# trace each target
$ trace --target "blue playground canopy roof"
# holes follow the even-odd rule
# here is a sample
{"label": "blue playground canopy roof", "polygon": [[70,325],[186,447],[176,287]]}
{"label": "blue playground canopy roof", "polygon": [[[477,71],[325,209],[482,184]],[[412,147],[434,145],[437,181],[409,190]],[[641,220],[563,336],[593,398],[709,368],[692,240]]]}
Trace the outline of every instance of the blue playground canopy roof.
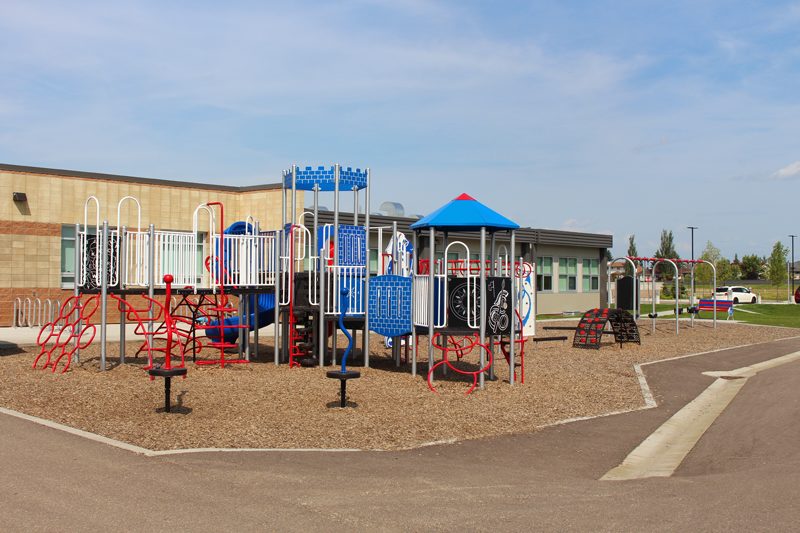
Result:
{"label": "blue playground canopy roof", "polygon": [[463,193],[456,198],[437,210],[411,225],[412,230],[419,230],[433,227],[455,231],[469,231],[484,228],[491,231],[519,229],[519,225],[484,205],[465,193]]}

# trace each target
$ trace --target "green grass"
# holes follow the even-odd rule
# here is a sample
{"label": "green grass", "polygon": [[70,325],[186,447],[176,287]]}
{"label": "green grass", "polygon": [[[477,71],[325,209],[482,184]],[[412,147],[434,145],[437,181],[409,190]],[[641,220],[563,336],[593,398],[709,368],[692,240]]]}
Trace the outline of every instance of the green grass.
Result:
{"label": "green grass", "polygon": [[[760,304],[746,304],[734,309],[734,319],[741,322],[753,324],[800,328],[800,305]],[[702,312],[697,316],[702,319],[713,319],[713,313],[709,312]],[[727,317],[727,312],[717,312],[717,320],[725,320]],[[749,311],[753,311],[753,313],[738,310],[741,308]]]}

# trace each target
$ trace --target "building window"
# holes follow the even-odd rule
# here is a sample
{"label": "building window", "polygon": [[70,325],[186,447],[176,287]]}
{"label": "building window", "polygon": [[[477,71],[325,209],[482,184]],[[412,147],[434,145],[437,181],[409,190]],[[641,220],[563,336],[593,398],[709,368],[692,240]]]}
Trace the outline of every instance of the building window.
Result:
{"label": "building window", "polygon": [[599,259],[583,259],[582,288],[583,292],[595,292],[599,291]]}
{"label": "building window", "polygon": [[544,291],[552,291],[553,265],[553,257],[538,257],[536,267],[537,272],[536,281],[537,285],[536,290],[541,292]]}
{"label": "building window", "polygon": [[577,258],[559,258],[559,292],[573,292],[577,291]]}
{"label": "building window", "polygon": [[61,231],[61,287],[65,289],[70,289],[74,288],[75,278],[75,250],[76,242],[74,225],[63,225]]}
{"label": "building window", "polygon": [[371,274],[377,274],[379,266],[379,253],[377,249],[369,249],[369,268]]}

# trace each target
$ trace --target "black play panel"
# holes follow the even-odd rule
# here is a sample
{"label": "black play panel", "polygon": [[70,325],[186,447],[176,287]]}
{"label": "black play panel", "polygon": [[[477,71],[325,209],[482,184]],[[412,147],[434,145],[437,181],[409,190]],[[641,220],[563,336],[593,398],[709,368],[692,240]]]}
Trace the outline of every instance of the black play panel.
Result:
{"label": "black play panel", "polygon": [[638,295],[634,278],[631,276],[623,276],[616,281],[617,299],[617,308],[631,311],[635,309],[635,303]]}
{"label": "black play panel", "polygon": [[610,324],[616,342],[621,345],[625,343],[634,343],[641,344],[638,327],[632,315],[626,311],[621,309],[596,308],[586,312],[581,319],[575,332],[573,347],[599,349],[606,324]]}
{"label": "black play panel", "polygon": [[469,289],[467,287],[467,278],[452,277],[448,281],[448,289],[447,302],[448,310],[447,327],[459,330],[469,330],[468,321],[477,324],[475,301],[479,297],[480,289],[477,283],[471,283]]}
{"label": "black play panel", "polygon": [[[100,284],[96,281],[101,277],[97,273],[97,269],[102,267],[101,262],[96,261],[97,252],[104,253],[97,247],[97,235],[86,235],[87,244],[83,256],[83,268],[86,273],[86,282],[83,289],[89,291],[96,289],[100,289]],[[116,238],[110,233],[106,253],[106,259],[109,265],[107,274],[108,286],[110,288],[116,287],[117,284],[111,285],[112,275],[112,260],[116,247]]]}
{"label": "black play panel", "polygon": [[[448,281],[448,316],[447,329],[470,331],[469,322],[477,325],[476,309],[480,309],[479,297],[480,293],[479,279],[474,279],[470,285],[468,296],[467,279],[459,277],[451,277]],[[511,295],[511,279],[506,277],[487,277],[486,282],[487,299],[486,320],[486,335],[510,335],[512,322]]]}
{"label": "black play panel", "polygon": [[511,278],[505,277],[488,277],[486,282],[487,298],[486,323],[486,335],[510,335],[511,331],[512,318],[511,297]]}

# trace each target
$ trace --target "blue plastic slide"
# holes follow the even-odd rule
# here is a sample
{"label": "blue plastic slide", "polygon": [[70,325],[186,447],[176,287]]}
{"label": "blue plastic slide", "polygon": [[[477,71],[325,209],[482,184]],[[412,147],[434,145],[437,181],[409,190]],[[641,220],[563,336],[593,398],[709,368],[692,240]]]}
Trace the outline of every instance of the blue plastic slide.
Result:
{"label": "blue plastic slide", "polygon": [[[250,295],[250,309],[255,309],[255,312],[251,313],[249,317],[249,331],[255,330],[256,314],[259,328],[272,324],[274,320],[275,297],[274,293],[263,293],[258,295]],[[233,343],[237,342],[239,336],[240,328],[226,326],[238,326],[241,322],[239,316],[225,318],[223,322],[226,327],[223,330],[223,335],[224,341]],[[219,329],[207,329],[206,334],[212,341],[218,342],[218,335]],[[215,320],[208,325],[218,325]]]}

